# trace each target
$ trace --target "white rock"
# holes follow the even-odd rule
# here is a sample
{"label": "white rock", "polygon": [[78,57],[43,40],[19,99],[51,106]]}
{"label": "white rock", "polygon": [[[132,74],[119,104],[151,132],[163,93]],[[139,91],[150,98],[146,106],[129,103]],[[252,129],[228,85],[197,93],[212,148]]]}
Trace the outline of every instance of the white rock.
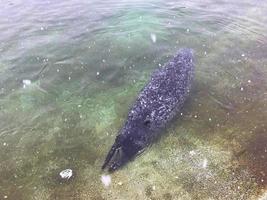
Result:
{"label": "white rock", "polygon": [[58,174],[60,175],[62,179],[70,179],[72,177],[73,173],[72,169],[66,169],[62,171]]}

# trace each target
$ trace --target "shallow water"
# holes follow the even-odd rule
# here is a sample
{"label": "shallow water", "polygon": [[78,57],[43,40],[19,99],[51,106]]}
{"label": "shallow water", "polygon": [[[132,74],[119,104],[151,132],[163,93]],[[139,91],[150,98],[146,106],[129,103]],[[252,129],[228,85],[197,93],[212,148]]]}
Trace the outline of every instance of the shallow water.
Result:
{"label": "shallow water", "polygon": [[[138,0],[82,1],[49,1],[13,0],[0,2],[0,199],[36,199],[40,200],[51,199],[179,199],[183,200],[198,199],[258,199],[267,192],[267,22],[267,2],[259,0],[232,1],[222,0],[182,1],[164,0],[154,0],[144,1]],[[195,52],[196,73],[192,92],[184,108],[182,117],[177,118],[163,134],[162,138],[131,163],[115,173],[111,174],[111,183],[107,188],[101,183],[103,173],[100,169],[107,152],[124,120],[130,106],[154,69],[163,64],[181,47],[192,47]],[[62,182],[59,178],[59,172],[70,167],[74,173],[73,178]]]}

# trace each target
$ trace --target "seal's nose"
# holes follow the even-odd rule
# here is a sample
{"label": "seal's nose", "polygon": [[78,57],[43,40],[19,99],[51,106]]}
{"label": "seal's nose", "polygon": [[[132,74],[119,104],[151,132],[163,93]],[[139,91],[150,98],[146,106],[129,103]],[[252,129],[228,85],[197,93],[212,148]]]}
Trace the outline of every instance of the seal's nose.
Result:
{"label": "seal's nose", "polygon": [[123,165],[128,159],[128,158],[124,152],[123,151],[122,147],[116,144],[114,144],[110,150],[108,154],[102,167],[102,169],[103,171],[106,167],[110,173],[114,171]]}

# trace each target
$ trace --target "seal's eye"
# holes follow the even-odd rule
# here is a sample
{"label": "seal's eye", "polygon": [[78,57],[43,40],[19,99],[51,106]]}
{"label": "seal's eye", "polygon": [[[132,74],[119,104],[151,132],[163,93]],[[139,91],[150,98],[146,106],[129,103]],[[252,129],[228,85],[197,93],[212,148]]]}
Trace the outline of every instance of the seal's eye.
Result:
{"label": "seal's eye", "polygon": [[149,126],[151,123],[152,122],[148,119],[145,119],[144,124],[145,126]]}

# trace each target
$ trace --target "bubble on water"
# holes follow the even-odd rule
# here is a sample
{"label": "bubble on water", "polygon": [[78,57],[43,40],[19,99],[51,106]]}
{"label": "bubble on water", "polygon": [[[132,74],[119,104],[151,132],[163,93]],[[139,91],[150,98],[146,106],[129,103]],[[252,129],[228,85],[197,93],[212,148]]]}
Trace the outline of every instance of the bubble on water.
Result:
{"label": "bubble on water", "polygon": [[152,33],[151,32],[150,37],[153,43],[157,43],[156,42],[157,39],[156,34]]}
{"label": "bubble on water", "polygon": [[31,80],[27,79],[25,79],[21,82],[23,83],[23,88],[25,88],[30,85],[31,85]]}
{"label": "bubble on water", "polygon": [[111,176],[109,175],[102,175],[101,177],[101,181],[105,187],[108,187],[110,185],[111,181]]}

